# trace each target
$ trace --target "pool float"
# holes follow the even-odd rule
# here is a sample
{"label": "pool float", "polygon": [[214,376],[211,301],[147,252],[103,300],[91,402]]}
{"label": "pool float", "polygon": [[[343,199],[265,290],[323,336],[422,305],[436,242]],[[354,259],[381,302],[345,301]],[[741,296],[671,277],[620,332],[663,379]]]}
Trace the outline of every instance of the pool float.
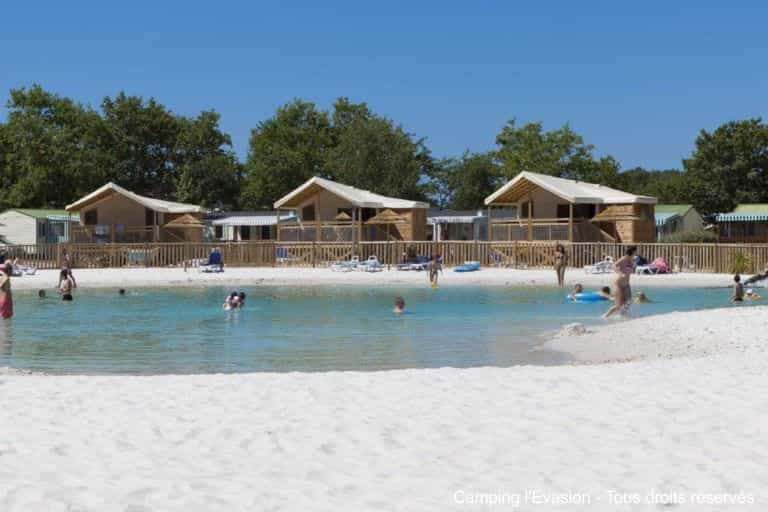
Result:
{"label": "pool float", "polygon": [[566,295],[566,301],[574,303],[589,303],[594,302],[607,301],[608,298],[596,292],[584,292],[580,293],[575,293],[575,299],[570,295]]}
{"label": "pool float", "polygon": [[467,261],[459,265],[454,268],[454,272],[469,272],[476,271],[480,270],[480,263],[477,261]]}

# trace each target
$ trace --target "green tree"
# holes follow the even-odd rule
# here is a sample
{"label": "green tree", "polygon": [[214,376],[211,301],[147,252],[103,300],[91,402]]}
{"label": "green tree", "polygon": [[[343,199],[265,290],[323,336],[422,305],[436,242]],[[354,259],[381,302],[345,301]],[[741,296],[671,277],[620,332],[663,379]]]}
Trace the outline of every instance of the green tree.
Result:
{"label": "green tree", "polygon": [[738,203],[768,202],[768,126],[759,118],[724,123],[712,132],[701,131],[695,142],[695,149],[691,157],[683,161],[686,172],[686,179],[694,205],[703,212],[708,214],[729,211]]}
{"label": "green tree", "polygon": [[213,111],[203,111],[195,119],[180,119],[180,132],[176,141],[177,180],[175,197],[180,201],[198,204],[208,207],[216,207],[220,205],[227,208],[234,208],[237,204],[242,178],[242,170],[231,148],[232,144],[230,136],[222,132],[219,127],[220,115]]}
{"label": "green tree", "polygon": [[102,103],[103,118],[107,136],[105,150],[111,157],[113,164],[109,179],[137,193],[165,199],[174,198],[178,174],[175,164],[177,160],[176,145],[182,122],[167,109],[152,98],[145,100],[138,96],[129,96],[122,92],[114,98],[105,98]]}
{"label": "green tree", "polygon": [[442,160],[435,166],[436,170],[430,176],[429,188],[431,196],[440,207],[462,210],[475,209],[483,206],[485,198],[496,190],[500,185],[502,180],[500,167],[491,153],[471,153],[467,151],[461,157]]}
{"label": "green tree", "polygon": [[0,178],[0,206],[5,208],[31,206],[62,207],[86,192],[105,175],[109,164],[101,151],[103,132],[98,113],[84,106],[46,91],[39,85],[10,90],[10,98],[6,105],[9,111],[7,122],[0,131],[0,164],[2,171]]}
{"label": "green tree", "polygon": [[660,170],[647,170],[641,167],[637,167],[619,173],[617,188],[636,194],[656,197],[662,203],[686,203],[690,201],[688,189],[685,180],[686,174],[676,169]]}
{"label": "green tree", "polygon": [[331,125],[327,112],[318,110],[314,104],[295,99],[292,103],[281,106],[273,117],[260,123],[252,132],[249,142],[249,150],[245,168],[246,175],[244,181],[241,200],[244,205],[251,208],[271,208],[272,203],[314,175],[326,176],[324,164],[327,152],[332,140]]}
{"label": "green tree", "polygon": [[334,105],[333,120],[334,146],[329,150],[325,162],[325,167],[333,178],[341,182],[381,194],[413,199],[424,199],[424,190],[420,183],[431,167],[432,159],[422,139],[417,139],[387,118],[371,113],[365,104],[352,104],[345,98],[340,98]]}

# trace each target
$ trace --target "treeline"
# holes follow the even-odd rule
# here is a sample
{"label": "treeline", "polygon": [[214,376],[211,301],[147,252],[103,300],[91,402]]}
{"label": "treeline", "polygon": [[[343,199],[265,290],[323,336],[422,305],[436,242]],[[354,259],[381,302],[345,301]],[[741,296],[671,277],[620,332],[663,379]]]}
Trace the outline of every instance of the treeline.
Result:
{"label": "treeline", "polygon": [[339,98],[328,111],[298,99],[277,109],[276,113],[252,129],[246,162],[239,162],[232,149],[231,137],[220,129],[218,113],[204,110],[194,117],[179,116],[154,100],[123,94],[105,98],[97,109],[47,91],[36,85],[10,91],[7,120],[0,124],[0,209],[15,207],[62,207],[110,180],[140,194],[228,209],[269,209],[273,202],[315,174],[386,195],[426,200],[438,206],[470,210],[482,205],[483,199],[508,179],[525,170],[593,182],[640,194],[654,195],[662,202],[690,202],[706,213],[730,210],[738,202],[768,202],[768,127],[760,118],[729,122],[710,132],[702,130],[696,138],[690,158],[682,160],[682,170],[621,169],[620,163],[611,156],[595,157],[595,148],[567,126],[546,132],[540,123],[518,124],[511,119],[495,138],[495,150],[482,153],[467,153],[450,159],[434,159],[423,138],[418,138],[393,121],[370,110],[367,105]]}

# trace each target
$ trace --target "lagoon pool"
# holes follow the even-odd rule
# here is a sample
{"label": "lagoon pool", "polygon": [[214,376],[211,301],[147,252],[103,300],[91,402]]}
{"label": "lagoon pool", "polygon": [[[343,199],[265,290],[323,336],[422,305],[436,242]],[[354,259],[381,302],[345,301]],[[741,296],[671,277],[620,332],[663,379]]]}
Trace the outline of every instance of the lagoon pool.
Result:
{"label": "lagoon pool", "polygon": [[[101,374],[215,373],[224,372],[362,370],[405,368],[508,366],[520,364],[555,364],[564,361],[566,356],[536,349],[545,336],[567,323],[598,324],[607,304],[567,304],[561,289],[524,287],[506,288],[447,287],[443,289],[382,287],[370,290],[359,287],[260,287],[245,287],[248,298],[244,311],[224,312],[220,306],[229,288],[136,289],[120,297],[115,290],[80,290],[71,304],[51,297],[41,301],[34,292],[15,292],[16,317],[0,325],[0,366],[54,373]],[[633,306],[632,316],[728,306],[729,289],[644,289],[654,303]],[[393,298],[399,294],[406,298],[407,314],[392,314]]]}

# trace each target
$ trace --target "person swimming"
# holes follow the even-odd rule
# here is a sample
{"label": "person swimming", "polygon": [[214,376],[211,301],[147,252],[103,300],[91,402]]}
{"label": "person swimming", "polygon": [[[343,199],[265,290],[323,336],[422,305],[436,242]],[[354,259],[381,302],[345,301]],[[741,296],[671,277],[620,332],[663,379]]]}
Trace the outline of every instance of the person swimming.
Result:
{"label": "person swimming", "polygon": [[638,291],[635,298],[634,302],[635,304],[648,303],[652,302],[645,294],[644,292],[640,291]]}
{"label": "person swimming", "polygon": [[245,304],[246,297],[245,293],[241,291],[241,292],[238,293],[238,298],[237,307],[239,308],[243,308]]}
{"label": "person swimming", "polygon": [[225,298],[225,301],[223,305],[223,309],[228,310],[234,309],[238,307],[238,303],[239,299],[237,292],[233,291]]}
{"label": "person swimming", "polygon": [[573,288],[569,293],[568,295],[572,300],[576,301],[576,294],[584,293],[583,292],[583,285],[579,283],[576,283]]}
{"label": "person swimming", "polygon": [[609,300],[613,300],[613,296],[611,295],[611,291],[610,287],[606,286],[603,286],[600,291],[596,292],[599,295]]}
{"label": "person swimming", "polygon": [[739,303],[743,302],[744,298],[744,287],[741,281],[741,277],[739,274],[735,274],[733,279],[734,281],[733,290],[733,294],[731,298],[731,303]]}
{"label": "person swimming", "polygon": [[118,290],[118,294],[121,296],[124,296],[126,294],[126,290],[122,288]]}
{"label": "person swimming", "polygon": [[38,298],[41,299],[41,300],[46,298],[46,294],[45,290],[42,290],[42,289],[38,291]]}
{"label": "person swimming", "polygon": [[404,313],[405,303],[403,297],[399,296],[395,298],[393,312],[397,314],[400,314]]}

